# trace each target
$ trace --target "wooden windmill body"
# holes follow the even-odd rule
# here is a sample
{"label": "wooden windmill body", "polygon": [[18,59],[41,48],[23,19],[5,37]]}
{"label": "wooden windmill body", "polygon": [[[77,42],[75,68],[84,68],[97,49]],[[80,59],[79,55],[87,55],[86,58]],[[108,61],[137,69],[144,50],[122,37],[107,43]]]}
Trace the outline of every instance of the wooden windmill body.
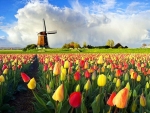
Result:
{"label": "wooden windmill body", "polygon": [[42,47],[49,48],[47,36],[47,34],[55,34],[58,32],[56,31],[48,31],[47,33],[46,28],[45,21],[43,18],[44,30],[44,31],[39,32],[38,35],[38,40],[37,45],[38,47]]}

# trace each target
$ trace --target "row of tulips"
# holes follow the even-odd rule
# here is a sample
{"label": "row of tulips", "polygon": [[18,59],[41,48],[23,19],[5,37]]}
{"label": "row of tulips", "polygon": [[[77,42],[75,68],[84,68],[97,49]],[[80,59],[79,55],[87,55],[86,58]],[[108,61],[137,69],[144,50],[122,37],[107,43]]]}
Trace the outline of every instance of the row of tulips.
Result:
{"label": "row of tulips", "polygon": [[0,54],[0,112],[12,112],[16,109],[13,108],[15,107],[9,106],[8,102],[15,99],[15,96],[14,96],[17,92],[22,90],[23,88],[21,83],[22,81],[20,74],[23,70],[23,72],[27,72],[29,68],[29,67],[32,63],[32,59],[34,55],[30,55],[12,54]]}
{"label": "row of tulips", "polygon": [[63,113],[75,113],[118,113],[142,113],[150,111],[150,81],[149,77],[150,73],[150,58],[148,54],[50,54],[52,55],[46,54],[38,54],[39,62],[39,78],[36,79],[28,77],[24,72],[20,75],[24,75],[23,80],[28,83],[27,85],[29,89],[31,89],[35,97],[36,101],[34,104],[36,112]]}

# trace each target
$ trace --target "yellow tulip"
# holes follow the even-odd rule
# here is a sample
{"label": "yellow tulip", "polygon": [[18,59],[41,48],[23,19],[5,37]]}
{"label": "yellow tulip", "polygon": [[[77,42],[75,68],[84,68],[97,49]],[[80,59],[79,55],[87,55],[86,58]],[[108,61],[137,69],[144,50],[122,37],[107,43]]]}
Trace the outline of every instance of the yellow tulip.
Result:
{"label": "yellow tulip", "polygon": [[5,81],[5,79],[3,75],[0,75],[0,83]]}
{"label": "yellow tulip", "polygon": [[116,83],[117,79],[118,78],[114,78],[113,81],[113,83]]}
{"label": "yellow tulip", "polygon": [[147,81],[146,83],[146,87],[148,90],[149,86],[149,83]]}
{"label": "yellow tulip", "polygon": [[7,74],[8,73],[8,69],[6,69],[8,68],[4,69],[3,74]]}
{"label": "yellow tulip", "polygon": [[75,91],[78,92],[80,92],[80,87],[79,83],[76,87]]}
{"label": "yellow tulip", "polygon": [[126,85],[126,87],[130,92],[130,84],[129,81]]}
{"label": "yellow tulip", "polygon": [[99,64],[103,64],[104,63],[103,56],[100,56],[97,62]]}
{"label": "yellow tulip", "polygon": [[147,106],[146,105],[146,100],[143,94],[143,92],[140,97],[140,105],[143,107]]}
{"label": "yellow tulip", "polygon": [[104,74],[100,74],[98,77],[97,82],[98,86],[105,86],[106,84],[106,76]]}
{"label": "yellow tulip", "polygon": [[88,79],[84,87],[84,88],[86,91],[89,90],[89,89],[91,85],[91,83],[89,79]]}
{"label": "yellow tulip", "polygon": [[131,111],[134,112],[135,112],[137,108],[137,104],[134,100],[131,106]]}
{"label": "yellow tulip", "polygon": [[53,97],[52,95],[53,100],[57,101],[62,102],[64,98],[64,87],[62,83],[56,90],[53,95]]}
{"label": "yellow tulip", "polygon": [[64,68],[69,68],[69,61],[68,60],[64,62]]}
{"label": "yellow tulip", "polygon": [[31,79],[30,79],[29,83],[27,85],[29,89],[33,90],[36,86],[36,82],[34,78],[33,78]]}
{"label": "yellow tulip", "polygon": [[140,80],[141,82],[141,77],[142,76],[138,75],[136,80],[139,82]]}
{"label": "yellow tulip", "polygon": [[120,87],[121,81],[122,80],[118,79],[117,78],[116,87]]}

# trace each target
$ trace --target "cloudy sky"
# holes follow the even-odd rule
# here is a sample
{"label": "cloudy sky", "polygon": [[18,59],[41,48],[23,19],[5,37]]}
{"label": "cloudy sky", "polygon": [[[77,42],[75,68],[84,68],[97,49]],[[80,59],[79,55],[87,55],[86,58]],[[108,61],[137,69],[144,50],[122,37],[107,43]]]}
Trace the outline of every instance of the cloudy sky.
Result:
{"label": "cloudy sky", "polygon": [[57,34],[52,34],[48,35],[49,46],[54,48],[57,47],[62,47],[63,43],[68,43],[72,41],[79,43],[82,47],[84,41],[85,42],[90,45],[96,46],[101,45],[105,45],[108,39],[112,40],[116,43],[120,43],[124,46],[127,46],[133,48],[141,47],[143,43],[150,44],[150,0],[0,0],[0,47],[24,47],[29,44],[37,44],[37,33],[43,30],[43,17],[46,23],[47,31],[57,30]]}

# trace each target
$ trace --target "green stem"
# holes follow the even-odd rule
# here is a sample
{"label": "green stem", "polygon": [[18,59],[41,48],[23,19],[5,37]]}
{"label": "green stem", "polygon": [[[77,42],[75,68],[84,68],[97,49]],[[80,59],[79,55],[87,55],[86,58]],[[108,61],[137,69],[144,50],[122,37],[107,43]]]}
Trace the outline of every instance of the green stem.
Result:
{"label": "green stem", "polygon": [[112,107],[110,106],[108,113],[112,113],[111,112]]}
{"label": "green stem", "polygon": [[117,113],[118,108],[116,106],[114,113]]}
{"label": "green stem", "polygon": [[3,99],[2,95],[3,95],[2,91],[2,87],[3,83],[1,81],[0,86],[0,92],[1,90],[0,95],[0,107],[2,104],[2,97]]}
{"label": "green stem", "polygon": [[70,113],[73,113],[74,109],[73,106]]}
{"label": "green stem", "polygon": [[55,103],[56,105],[55,113],[59,112],[57,111],[58,107],[58,105],[57,100]]}

